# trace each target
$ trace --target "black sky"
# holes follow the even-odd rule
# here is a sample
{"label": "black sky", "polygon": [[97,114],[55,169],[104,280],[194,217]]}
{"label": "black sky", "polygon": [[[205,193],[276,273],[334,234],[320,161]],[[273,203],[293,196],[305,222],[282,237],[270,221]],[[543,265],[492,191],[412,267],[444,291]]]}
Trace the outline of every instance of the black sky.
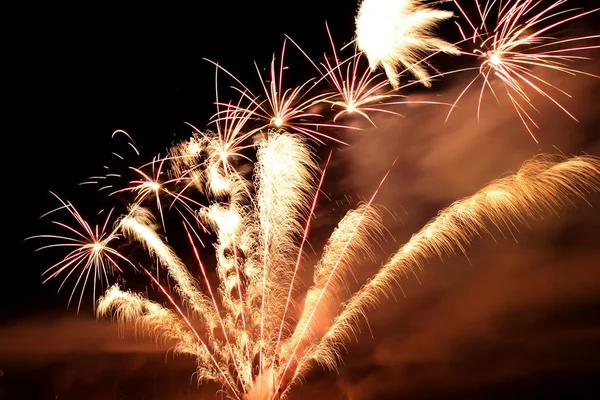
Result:
{"label": "black sky", "polygon": [[[67,309],[68,292],[56,294],[58,282],[42,283],[41,272],[53,262],[57,253],[34,253],[37,246],[24,238],[49,231],[48,221],[38,221],[39,216],[58,205],[49,190],[73,201],[85,213],[93,213],[104,205],[95,191],[77,184],[102,170],[115,146],[111,133],[120,128],[132,135],[146,160],[191,132],[186,122],[202,128],[213,113],[215,67],[202,58],[217,61],[244,81],[258,87],[253,61],[266,68],[287,33],[315,58],[330,49],[324,25],[327,20],[338,45],[353,37],[354,0],[286,2],[219,2],[135,7],[103,4],[23,6],[6,14],[12,25],[5,51],[5,123],[4,168],[9,181],[4,183],[6,255],[0,273],[0,346],[5,345],[0,353],[0,387],[6,390],[4,399],[57,399],[166,398],[199,398],[215,388],[198,389],[188,381],[194,366],[192,360],[165,360],[164,351],[150,342],[135,342],[131,337],[118,341],[115,328],[94,322],[91,302],[85,302],[78,317],[74,306]],[[407,303],[391,317],[380,314],[373,325],[381,330],[375,341],[365,334],[366,345],[349,346],[356,352],[339,374],[318,372],[310,376],[301,395],[307,398],[373,398],[450,399],[593,398],[600,393],[600,321],[597,316],[600,299],[590,294],[569,302],[569,295],[556,301],[556,307],[539,309],[532,322],[511,303],[511,315],[501,328],[523,333],[530,345],[546,332],[584,331],[588,334],[552,342],[535,354],[548,369],[523,369],[523,374],[506,372],[520,367],[516,355],[525,348],[520,343],[489,339],[505,334],[483,330],[461,338],[463,354],[444,357],[449,348],[435,354],[436,363],[418,362],[408,356],[396,364],[380,353],[411,353],[402,346],[426,346],[435,342],[436,332],[428,332],[422,343],[407,331],[419,331],[418,326],[402,327],[411,306],[445,312],[455,311],[437,291],[460,289],[460,285],[446,287],[439,275],[431,279],[432,292],[419,296],[416,284]],[[594,96],[585,91],[586,117],[572,135],[581,134],[575,141],[565,141],[553,133],[539,146],[531,144],[523,131],[511,128],[501,134],[515,137],[520,149],[509,162],[501,151],[480,151],[503,159],[479,165],[484,172],[466,183],[440,179],[433,184],[457,185],[438,196],[419,191],[417,184],[399,195],[401,184],[392,183],[386,206],[400,199],[404,208],[420,204],[429,211],[448,204],[452,196],[463,195],[521,163],[534,149],[548,151],[555,144],[574,153],[586,151],[598,156],[597,108]],[[540,251],[533,256],[510,245],[497,252],[510,265],[570,265],[560,254],[573,255],[589,274],[576,275],[567,293],[594,291],[575,278],[600,283],[590,266],[600,260],[592,242],[598,237],[598,195],[593,209],[566,215],[575,221],[569,226],[543,228],[530,234],[543,236],[539,243],[525,235],[524,243]],[[367,186],[393,160],[360,160],[366,148],[377,154],[401,150],[392,143],[359,137],[355,140],[358,150],[346,150],[329,189],[367,196]],[[296,85],[314,74],[311,66],[288,45],[289,82]],[[505,275],[481,276],[481,282],[498,282],[499,297],[515,296]],[[476,153],[471,137],[457,133],[457,138],[440,141],[449,148],[458,143]],[[479,269],[471,279],[466,267],[460,274],[467,292],[479,282]],[[564,276],[549,275],[548,303]],[[473,255],[485,269],[502,264],[497,260],[485,261],[485,250]],[[482,369],[498,379],[478,376],[470,386],[466,374]],[[516,358],[499,367],[488,358],[504,359],[497,354],[513,354]],[[397,177],[434,171],[424,167],[399,171]],[[380,381],[386,381],[377,398],[368,395],[365,388],[377,387]],[[433,216],[423,212],[402,234]],[[442,338],[451,324],[423,324],[438,328]],[[446,165],[473,165],[456,157]],[[484,324],[485,318],[465,318],[465,323]],[[570,243],[569,236],[583,238],[580,245]],[[147,389],[158,381],[166,390]],[[554,354],[546,349],[567,346]],[[482,146],[493,147],[495,142],[482,141]],[[47,339],[50,346],[35,346]],[[562,127],[575,122],[561,120]],[[597,26],[597,17],[587,24]],[[557,253],[546,256],[549,247]],[[453,32],[451,23],[443,29]],[[385,309],[399,306],[390,302]]]}

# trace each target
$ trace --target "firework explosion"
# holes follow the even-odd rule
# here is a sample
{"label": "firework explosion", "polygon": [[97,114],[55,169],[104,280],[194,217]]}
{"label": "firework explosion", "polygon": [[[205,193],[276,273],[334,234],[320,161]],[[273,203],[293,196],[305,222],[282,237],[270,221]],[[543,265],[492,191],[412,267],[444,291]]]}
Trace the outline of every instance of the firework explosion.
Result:
{"label": "firework explosion", "polygon": [[552,31],[564,27],[567,23],[595,12],[600,9],[584,10],[576,8],[567,9],[563,7],[569,0],[535,1],[531,0],[489,1],[482,3],[476,0],[476,19],[471,19],[457,0],[453,0],[472,32],[467,36],[467,28],[458,27],[465,42],[472,42],[474,50],[462,53],[482,60],[477,75],[466,87],[456,100],[453,107],[457,104],[465,93],[478,81],[483,82],[480,91],[477,114],[479,119],[480,108],[484,93],[487,88],[497,100],[498,96],[491,79],[497,78],[502,84],[503,89],[530,135],[537,141],[532,128],[539,128],[530,113],[536,110],[532,98],[537,95],[550,101],[575,121],[578,119],[555,98],[559,95],[570,97],[568,93],[540,75],[540,71],[547,70],[574,75],[593,75],[571,67],[572,61],[589,59],[584,52],[600,47],[596,44],[600,35],[591,35],[562,38],[550,36]]}
{"label": "firework explosion", "polygon": [[[472,196],[458,201],[440,212],[382,265],[376,274],[346,301],[342,299],[353,269],[362,258],[375,258],[371,248],[384,236],[383,220],[374,203],[387,174],[367,201],[345,215],[330,236],[317,263],[310,264],[305,256],[311,225],[332,154],[321,166],[309,141],[338,140],[330,130],[350,128],[336,121],[354,112],[370,121],[369,112],[396,113],[381,107],[407,102],[393,101],[398,94],[381,91],[388,85],[398,88],[399,64],[427,86],[431,83],[422,55],[439,52],[459,54],[458,48],[432,35],[433,26],[454,14],[434,9],[420,1],[363,1],[357,19],[357,45],[367,56],[369,67],[361,70],[362,52],[340,60],[330,34],[333,56],[317,66],[322,76],[290,90],[283,87],[285,44],[278,64],[273,57],[267,85],[257,66],[264,96],[258,95],[218,65],[240,85],[238,103],[216,101],[218,109],[212,120],[213,130],[195,130],[191,138],[171,147],[167,155],[132,169],[136,175],[128,187],[112,191],[111,195],[134,194],[126,213],[111,224],[112,210],[101,226],[93,228],[69,202],[58,199],[78,224],[76,228],[59,221],[53,222],[70,234],[36,236],[60,241],[42,248],[62,246],[72,249],[65,258],[47,270],[48,278],[77,276],[73,294],[80,288],[80,303],[86,285],[92,280],[95,298],[96,286],[129,268],[144,272],[163,300],[156,301],[115,284],[97,301],[97,316],[114,315],[118,321],[173,344],[175,353],[191,355],[197,360],[197,380],[218,382],[230,398],[268,400],[282,398],[316,364],[333,370],[341,361],[343,344],[355,335],[360,319],[403,279],[422,267],[432,258],[464,253],[474,238],[496,232],[513,235],[521,225],[572,204],[572,200],[600,190],[600,161],[591,156],[571,157],[539,156],[526,162],[516,174],[494,181]],[[562,72],[574,72],[559,65],[553,53],[530,53],[543,45],[540,36],[558,23],[536,26],[559,15],[552,10],[565,1],[553,2],[533,17],[531,10],[540,4],[517,0],[499,3],[498,20],[492,29],[485,22],[495,2],[478,7],[484,30],[474,27],[473,40],[491,48],[476,54],[484,58],[478,75],[489,88],[492,75],[528,101],[523,82],[530,83],[534,73],[516,65],[536,65]],[[191,265],[165,240],[167,214],[176,210],[195,263]],[[158,269],[130,260],[117,250],[117,242],[141,243]],[[202,235],[213,234],[216,266],[210,268],[201,254]],[[312,270],[312,283],[306,290],[299,277],[301,270]],[[380,64],[386,69],[387,82],[372,72]],[[372,22],[377,15],[386,15],[385,25]],[[532,36],[522,40],[523,31],[539,28]],[[122,176],[112,173],[86,183]],[[563,45],[583,38],[573,38],[560,41]],[[315,94],[324,82],[331,86]],[[512,97],[517,112],[524,111]],[[528,17],[523,28],[519,21]]]}
{"label": "firework explosion", "polygon": [[450,54],[460,55],[459,49],[450,43],[433,35],[433,31],[439,23],[453,17],[452,12],[435,9],[421,0],[365,0],[361,3],[356,20],[356,42],[359,49],[365,53],[373,70],[382,65],[392,86],[399,88],[399,66],[403,67],[418,79],[423,85],[430,87],[431,83],[429,74],[425,66],[426,62],[423,58],[428,54],[439,51]]}

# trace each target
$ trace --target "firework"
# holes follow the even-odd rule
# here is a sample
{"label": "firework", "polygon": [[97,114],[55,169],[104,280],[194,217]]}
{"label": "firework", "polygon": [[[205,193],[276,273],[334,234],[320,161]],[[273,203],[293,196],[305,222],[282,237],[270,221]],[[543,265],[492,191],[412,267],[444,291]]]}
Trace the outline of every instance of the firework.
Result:
{"label": "firework", "polygon": [[[152,176],[137,168],[131,168],[142,178],[138,180],[134,180],[130,182],[131,186],[124,189],[114,191],[111,195],[126,191],[131,191],[136,193],[135,203],[140,203],[148,197],[153,196],[155,199],[160,215],[163,226],[165,225],[164,220],[162,204],[161,205],[160,196],[161,192],[172,194],[165,188],[165,184],[160,180],[164,163],[164,159],[158,163],[158,168],[155,169],[156,162],[151,163],[152,167]],[[173,181],[167,181],[167,185]]]}
{"label": "firework", "polygon": [[81,285],[78,310],[87,284],[91,281],[94,298],[97,285],[102,281],[109,282],[109,276],[117,272],[122,272],[119,262],[133,266],[135,265],[110,245],[120,237],[116,229],[109,230],[109,224],[113,211],[108,212],[105,221],[101,226],[97,225],[93,227],[88,223],[71,203],[63,200],[53,193],[62,206],[46,214],[42,217],[65,208],[75,221],[77,225],[73,226],[60,221],[52,221],[52,223],[62,228],[65,233],[61,235],[36,235],[27,239],[41,238],[60,241],[58,243],[42,246],[38,250],[60,247],[72,249],[65,258],[47,269],[44,273],[47,277],[44,282],[64,274],[65,276],[59,290],[73,274],[79,273],[73,289],[69,298],[70,303],[77,289]]}
{"label": "firework", "polygon": [[400,116],[400,114],[390,109],[389,106],[408,104],[442,104],[437,102],[428,101],[396,100],[402,96],[389,89],[390,82],[386,79],[380,79],[382,74],[376,74],[369,68],[362,68],[363,53],[356,52],[345,59],[340,58],[328,25],[326,24],[327,31],[332,50],[332,56],[324,55],[324,61],[317,65],[298,44],[288,37],[322,75],[321,79],[329,82],[334,91],[334,95],[323,98],[321,102],[329,104],[335,113],[332,118],[333,123],[344,116],[359,115],[365,119],[375,128],[375,124],[370,115],[376,113],[382,113]]}
{"label": "firework", "polygon": [[356,19],[356,46],[366,54],[373,71],[380,65],[383,67],[389,80],[393,87],[398,88],[399,84],[400,66],[410,73],[426,87],[430,87],[431,83],[426,62],[423,57],[428,54],[440,52],[457,55],[461,52],[452,44],[434,35],[433,31],[439,23],[452,17],[452,12],[435,9],[421,0],[364,0],[361,4]]}
{"label": "firework", "polygon": [[[102,244],[102,254],[114,255],[109,242],[119,235],[141,244],[167,273],[172,286],[165,285],[153,274],[145,270],[166,301],[167,307],[114,285],[98,301],[98,316],[112,314],[122,323],[133,324],[140,330],[172,343],[176,352],[194,356],[198,363],[196,374],[200,380],[217,382],[234,399],[271,399],[286,395],[291,386],[316,363],[333,369],[341,359],[340,346],[354,333],[360,318],[410,272],[422,268],[429,259],[466,251],[467,245],[476,237],[494,230],[512,234],[518,226],[569,204],[572,198],[582,198],[590,191],[600,191],[600,161],[591,157],[557,159],[541,156],[526,163],[518,173],[492,183],[471,197],[458,201],[443,211],[394,254],[368,282],[346,302],[341,303],[354,267],[364,257],[374,258],[372,247],[383,235],[382,219],[373,204],[378,188],[369,201],[346,214],[332,234],[313,268],[313,282],[300,302],[298,271],[310,267],[302,257],[325,171],[320,171],[305,140],[295,134],[273,132],[256,145],[256,163],[251,176],[230,173],[216,195],[205,189],[215,186],[211,180],[224,178],[211,172],[211,152],[218,151],[207,142],[220,140],[216,134],[202,136],[206,155],[194,169],[183,157],[171,157],[169,174],[176,177],[170,184],[185,182],[186,173],[202,174],[203,190],[213,200],[198,211],[198,219],[215,233],[216,272],[220,285],[213,289],[189,224],[185,224],[188,240],[199,269],[199,280],[192,271],[196,268],[186,264],[157,232],[157,220],[149,208],[142,207],[138,195],[128,213],[119,219],[114,232],[107,236],[92,236]],[[181,155],[198,144],[198,136],[174,146],[172,153]],[[90,254],[96,254],[93,246],[81,244]],[[70,255],[60,265],[68,271]],[[336,309],[340,312],[332,320],[331,312]]]}
{"label": "firework", "polygon": [[[384,101],[399,96],[383,90],[388,86],[388,81],[384,80],[377,81],[381,74],[374,74],[369,68],[359,72],[361,53],[356,53],[344,60],[340,60],[332,37],[328,25],[326,25],[327,31],[330,41],[333,54],[330,58],[327,54],[323,55],[325,61],[317,65],[299,45],[292,41],[322,75],[321,79],[329,82],[336,94],[322,100],[331,105],[331,109],[338,111],[332,118],[333,122],[345,115],[358,114],[366,119],[375,126],[368,113],[373,112],[384,112],[399,115],[395,112],[376,106]],[[399,102],[392,102],[384,105],[399,104]]]}
{"label": "firework", "polygon": [[529,220],[542,217],[546,213],[556,214],[559,209],[572,203],[571,197],[583,198],[591,192],[598,192],[600,188],[600,160],[592,157],[579,157],[567,158],[542,155],[526,162],[517,173],[491,183],[472,196],[459,200],[440,212],[393,255],[370,280],[345,303],[321,339],[317,341],[299,357],[294,374],[295,379],[301,377],[314,362],[333,370],[341,360],[341,350],[343,343],[357,336],[356,328],[361,318],[366,318],[367,310],[379,304],[382,299],[389,296],[393,287],[400,284],[401,280],[421,269],[431,258],[451,256],[458,252],[466,254],[467,246],[483,233],[491,235],[496,231],[504,235],[513,235],[519,225],[525,224]]}
{"label": "firework", "polygon": [[[126,289],[126,282],[110,286],[97,303],[97,316],[113,315],[119,321],[172,344],[175,352],[196,358],[198,380],[218,383],[230,398],[241,400],[272,400],[283,397],[315,364],[334,369],[341,362],[343,344],[355,334],[360,320],[406,276],[424,267],[429,259],[463,253],[476,237],[497,232],[513,235],[518,226],[569,205],[591,192],[600,191],[600,160],[587,156],[574,158],[539,156],[524,164],[517,174],[493,182],[471,197],[461,199],[439,213],[383,264],[371,279],[345,301],[354,267],[364,258],[376,259],[372,247],[383,238],[384,223],[373,202],[390,172],[384,175],[368,200],[346,214],[333,231],[316,262],[310,263],[305,251],[331,152],[322,170],[309,141],[338,140],[319,129],[346,128],[335,121],[354,112],[370,120],[370,112],[396,112],[379,108],[382,103],[397,96],[381,90],[389,84],[398,88],[401,65],[427,87],[431,84],[424,55],[439,52],[458,54],[454,45],[432,35],[433,27],[454,15],[414,0],[381,1],[364,0],[357,15],[357,45],[366,55],[371,68],[360,72],[361,52],[341,60],[329,34],[334,56],[316,66],[322,77],[291,89],[283,88],[285,42],[278,64],[273,56],[267,80],[256,67],[263,92],[260,97],[217,64],[240,85],[238,102],[221,102],[216,90],[217,112],[210,121],[213,131],[195,130],[189,139],[171,147],[166,156],[132,169],[141,178],[130,181],[129,186],[112,192],[134,197],[126,212],[109,228],[112,210],[101,227],[92,228],[69,202],[58,200],[76,221],[75,228],[63,222],[53,222],[71,235],[38,235],[61,242],[42,247],[70,246],[74,250],[46,271],[50,279],[65,274],[65,281],[79,272],[74,291],[81,285],[80,301],[90,277],[96,282],[109,285],[109,276],[135,264],[116,250],[120,242],[138,243],[150,256],[136,268],[145,273],[164,301],[160,303]],[[492,71],[512,91],[527,100],[522,81],[535,79],[522,68],[544,66],[564,72],[574,72],[557,63],[571,57],[551,50],[530,60],[516,52],[523,45],[534,51],[547,45],[541,35],[558,23],[551,24],[528,35],[524,43],[518,41],[526,31],[563,14],[551,10],[564,2],[559,1],[533,18],[532,11],[539,2],[517,0],[498,4],[500,16],[492,33],[484,24],[494,3],[479,8],[483,28],[474,28],[473,41],[482,40],[482,46],[496,46],[476,54],[485,58],[480,74],[489,88]],[[170,209],[177,210],[192,258],[178,255],[173,244],[164,236]],[[208,268],[198,245],[203,245],[201,230],[214,240],[216,266]],[[325,104],[335,111],[330,123],[318,122],[327,119],[317,106]],[[301,270],[312,272],[312,284],[305,289],[299,278]],[[314,94],[319,82],[328,81],[335,90]],[[382,64],[389,81],[378,81],[374,69]],[[511,97],[518,113],[524,109]],[[172,202],[165,208],[164,198]]]}
{"label": "firework", "polygon": [[[551,36],[552,32],[565,27],[568,23],[600,10],[594,9],[585,11],[575,8],[568,9],[562,8],[568,0],[555,0],[544,2],[529,0],[495,1],[475,2],[478,13],[476,18],[470,18],[458,1],[453,0],[469,26],[464,28],[458,25],[465,43],[473,42],[474,50],[462,52],[481,60],[477,75],[459,95],[448,115],[469,89],[478,81],[482,81],[477,114],[479,118],[481,104],[486,87],[498,100],[497,88],[494,90],[493,77],[500,81],[510,101],[530,135],[537,141],[532,128],[539,128],[531,115],[531,111],[537,111],[531,97],[536,94],[550,101],[570,117],[577,121],[576,117],[555,98],[561,95],[570,97],[568,93],[540,74],[543,70],[566,74],[596,76],[571,67],[570,62],[587,59],[583,52],[600,47],[597,43],[600,36],[595,35],[558,38]],[[466,33],[468,28],[472,31],[468,36]]]}
{"label": "firework", "polygon": [[255,64],[256,71],[263,90],[264,100],[259,95],[255,95],[251,90],[230,72],[217,64],[213,62],[217,67],[236,81],[241,87],[235,88],[251,106],[243,108],[239,102],[237,105],[218,103],[218,105],[225,106],[225,110],[216,112],[216,120],[229,119],[228,115],[222,116],[231,112],[243,114],[248,118],[259,122],[258,126],[246,133],[246,138],[257,132],[270,129],[274,130],[285,129],[303,134],[324,145],[323,138],[345,144],[344,142],[322,131],[323,128],[334,128],[357,129],[352,127],[331,123],[324,122],[321,114],[312,110],[332,95],[328,93],[312,94],[316,85],[315,78],[311,78],[295,88],[283,88],[283,73],[287,68],[284,63],[287,40],[283,42],[279,64],[274,54],[270,64],[269,75],[266,79],[261,72],[259,66]]}

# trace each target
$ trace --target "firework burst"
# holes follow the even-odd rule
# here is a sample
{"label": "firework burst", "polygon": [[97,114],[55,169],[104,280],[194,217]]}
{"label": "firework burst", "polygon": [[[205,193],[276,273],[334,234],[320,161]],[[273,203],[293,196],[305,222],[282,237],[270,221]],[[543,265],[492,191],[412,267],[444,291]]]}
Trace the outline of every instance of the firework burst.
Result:
{"label": "firework burst", "polygon": [[91,282],[94,298],[96,294],[96,287],[103,281],[108,284],[109,276],[122,271],[119,263],[134,267],[133,263],[111,246],[120,237],[116,229],[110,230],[109,224],[114,210],[109,211],[102,225],[91,226],[71,203],[53,194],[58,199],[62,206],[46,214],[41,218],[60,210],[67,210],[76,223],[75,225],[70,225],[60,221],[51,222],[63,229],[64,235],[39,235],[28,238],[33,240],[37,238],[55,240],[59,242],[39,247],[38,251],[55,247],[72,249],[65,258],[48,268],[43,275],[47,275],[44,282],[65,275],[59,289],[60,290],[71,276],[76,276],[77,278],[69,299],[69,304],[78,289],[81,285],[78,307],[78,311],[87,284]]}
{"label": "firework burst", "polygon": [[284,88],[283,83],[283,72],[288,69],[284,63],[287,40],[283,42],[279,64],[275,55],[271,60],[268,78],[264,77],[256,63],[255,68],[262,87],[264,100],[260,95],[256,95],[244,84],[230,72],[217,64],[213,63],[237,82],[241,87],[235,88],[250,105],[249,107],[242,107],[240,102],[236,105],[216,103],[226,108],[214,116],[217,120],[228,119],[227,114],[231,112],[245,115],[249,119],[259,122],[258,126],[246,134],[248,136],[264,130],[274,130],[285,129],[303,134],[324,145],[323,138],[344,144],[346,143],[322,131],[323,128],[336,128],[357,129],[339,124],[323,122],[321,113],[312,111],[317,106],[330,97],[331,93],[312,94],[316,85],[315,78],[311,78],[295,88]]}
{"label": "firework burst", "polygon": [[452,44],[434,35],[433,32],[439,23],[453,17],[453,12],[435,9],[421,0],[364,0],[361,4],[356,19],[356,46],[366,54],[373,71],[381,64],[392,86],[398,89],[399,85],[400,66],[413,75],[419,81],[427,87],[432,86],[424,57],[428,54],[440,52],[457,55],[461,52]]}
{"label": "firework burst", "polygon": [[584,11],[577,8],[563,8],[567,0],[538,1],[528,0],[494,1],[476,2],[477,16],[471,19],[458,0],[453,0],[469,27],[464,28],[458,25],[465,43],[472,42],[476,47],[471,51],[462,53],[482,60],[477,75],[459,95],[448,115],[469,89],[478,81],[482,81],[477,114],[479,118],[481,104],[486,88],[498,99],[492,80],[495,78],[500,81],[510,101],[530,135],[537,141],[532,128],[539,128],[530,113],[536,110],[532,96],[538,95],[550,101],[571,118],[577,121],[576,117],[557,100],[557,96],[571,96],[539,73],[544,70],[566,74],[596,76],[571,67],[572,62],[587,59],[583,54],[588,50],[598,48],[599,35],[556,38],[551,34],[569,23],[599,10],[595,9]]}

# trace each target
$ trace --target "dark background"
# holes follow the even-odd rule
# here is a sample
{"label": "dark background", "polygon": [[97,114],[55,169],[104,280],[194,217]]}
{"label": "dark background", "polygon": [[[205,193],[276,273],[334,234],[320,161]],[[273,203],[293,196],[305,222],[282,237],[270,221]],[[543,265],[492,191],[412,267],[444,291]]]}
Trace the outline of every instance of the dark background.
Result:
{"label": "dark background", "polygon": [[[57,253],[35,253],[38,244],[23,239],[50,230],[50,224],[37,218],[57,205],[49,190],[74,202],[86,216],[103,207],[100,195],[79,183],[102,170],[118,143],[110,137],[119,128],[132,135],[145,160],[191,132],[185,121],[202,128],[213,113],[215,67],[202,58],[215,60],[259,91],[253,60],[266,67],[287,33],[315,58],[330,49],[324,25],[327,20],[338,45],[353,37],[354,1],[305,1],[300,3],[226,2],[129,7],[100,3],[75,6],[50,5],[25,7],[4,13],[12,28],[4,40],[5,92],[4,172],[5,222],[5,255],[0,274],[0,383],[7,399],[105,399],[213,398],[214,386],[198,388],[190,377],[194,367],[192,359],[174,359],[150,341],[118,336],[115,326],[94,321],[91,299],[84,299],[79,316],[75,306],[67,308],[68,290],[57,295],[58,281],[42,284],[41,272],[57,260]],[[375,341],[366,333],[361,345],[352,345],[340,374],[317,371],[311,375],[298,397],[370,399],[507,398],[595,398],[599,393],[600,359],[599,278],[593,266],[598,264],[598,196],[591,196],[592,210],[581,203],[577,212],[567,213],[555,227],[542,226],[525,232],[521,245],[485,245],[473,257],[476,273],[464,266],[459,279],[442,275],[453,266],[437,267],[439,275],[419,290],[435,294],[419,295],[418,284],[399,312],[375,314]],[[587,77],[587,83],[576,86],[571,109],[583,113],[579,125],[552,109],[542,115],[541,145],[534,145],[505,104],[507,118],[500,122],[494,104],[476,133],[464,133],[465,118],[475,119],[474,111],[452,125],[434,124],[430,113],[417,111],[396,127],[386,118],[379,133],[369,129],[351,140],[355,150],[341,149],[328,189],[332,196],[343,194],[366,196],[397,154],[405,154],[381,202],[401,213],[411,205],[415,219],[391,228],[399,242],[456,197],[464,196],[540,151],[587,152],[598,156],[596,81]],[[491,331],[474,327],[483,318],[457,323],[471,335],[457,337],[444,335],[457,310],[469,315],[470,304],[486,301],[465,297],[465,303],[444,312],[445,296],[488,281],[480,296],[495,291],[504,300],[491,299],[478,315],[493,315],[493,305],[511,303],[510,313],[499,313]],[[528,285],[512,293],[515,283],[504,276],[487,275],[471,282],[495,264],[524,266],[555,265],[570,272],[542,271],[535,275],[546,283],[545,301],[536,300],[532,313]],[[419,332],[419,319],[409,316],[417,309],[425,314],[441,313],[420,337],[453,343],[451,350],[432,352],[421,361],[389,360],[410,348],[432,348],[402,331]],[[298,84],[314,74],[311,65],[288,45],[289,84]],[[419,174],[429,171],[453,176],[432,181],[427,190],[418,190],[424,183]],[[458,79],[434,85],[442,93],[457,88]],[[599,20],[593,16],[573,29],[595,28]],[[462,63],[442,57],[439,67]],[[431,169],[414,167],[428,161],[439,164]],[[386,301],[381,310],[396,309],[400,305]],[[456,35],[451,22],[441,32]],[[443,140],[431,132],[444,126]],[[514,273],[518,283],[527,270]],[[508,353],[514,357],[498,366]],[[564,296],[556,295],[564,282]],[[401,126],[407,135],[398,137]],[[548,368],[523,367],[535,364]]]}

